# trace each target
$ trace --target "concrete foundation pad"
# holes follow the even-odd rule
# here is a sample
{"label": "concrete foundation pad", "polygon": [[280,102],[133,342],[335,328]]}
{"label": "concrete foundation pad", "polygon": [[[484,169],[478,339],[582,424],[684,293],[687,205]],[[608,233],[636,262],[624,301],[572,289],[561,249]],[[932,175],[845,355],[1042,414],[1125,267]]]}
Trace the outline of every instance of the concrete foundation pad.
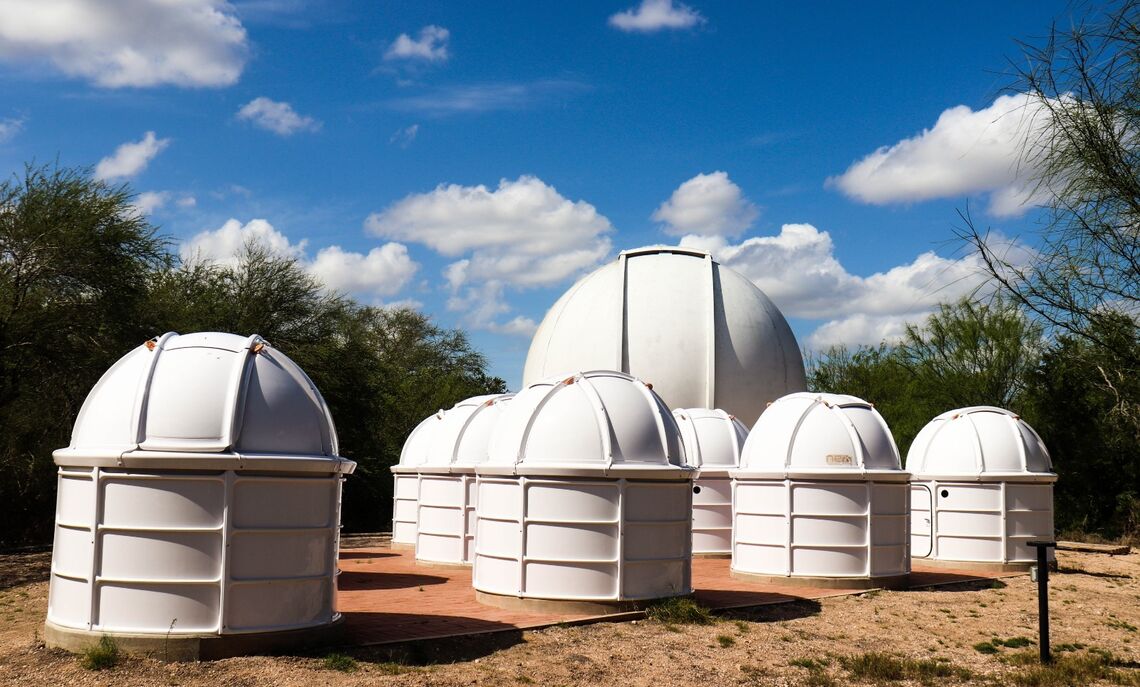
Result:
{"label": "concrete foundation pad", "polygon": [[472,569],[472,563],[445,562],[425,560],[416,558],[414,562],[417,567],[421,567],[441,569]]}
{"label": "concrete foundation pad", "polygon": [[411,543],[395,542],[394,541],[390,543],[390,549],[396,551],[414,551],[415,547],[415,543]]}
{"label": "concrete foundation pad", "polygon": [[[922,558],[912,558],[912,562],[926,567],[990,573],[1009,573],[1026,572],[1037,563],[1034,562],[1022,562],[1010,563],[946,560]],[[1050,570],[1056,570],[1056,561],[1051,561]]]}
{"label": "concrete foundation pad", "polygon": [[508,596],[475,590],[476,600],[483,604],[507,610],[547,614],[588,615],[594,616],[627,613],[643,610],[660,599],[642,600],[613,601],[558,600]]}
{"label": "concrete foundation pad", "polygon": [[798,576],[786,576],[750,573],[735,570],[731,570],[730,574],[733,579],[767,585],[852,590],[884,588],[889,589],[904,589],[908,587],[910,574],[862,578],[841,578]]}
{"label": "concrete foundation pad", "polygon": [[44,627],[44,640],[47,647],[63,649],[75,653],[81,653],[99,642],[103,636],[111,637],[121,652],[131,655],[148,657],[169,662],[208,660],[244,655],[273,654],[287,651],[296,652],[336,645],[342,641],[343,618],[338,617],[332,624],[317,627],[275,632],[221,635],[209,634],[173,634],[165,635],[120,633],[84,630],[64,627],[46,621]]}

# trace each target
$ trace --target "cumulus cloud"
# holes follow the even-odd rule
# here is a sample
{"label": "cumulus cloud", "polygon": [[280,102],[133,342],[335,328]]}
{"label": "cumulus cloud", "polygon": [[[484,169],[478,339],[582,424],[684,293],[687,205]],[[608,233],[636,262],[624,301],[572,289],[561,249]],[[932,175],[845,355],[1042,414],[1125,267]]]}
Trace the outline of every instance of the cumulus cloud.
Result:
{"label": "cumulus cloud", "polygon": [[506,287],[521,289],[554,285],[593,267],[610,253],[612,224],[586,201],[570,201],[537,177],[523,176],[515,180],[502,179],[497,187],[442,185],[429,192],[409,196],[368,217],[364,226],[369,233],[386,239],[420,243],[453,260],[444,268],[443,275],[451,294],[448,308],[464,313],[465,322],[471,327],[520,334],[533,324],[517,317],[502,325],[497,318],[511,312],[503,297]]}
{"label": "cumulus cloud", "polygon": [[282,136],[290,136],[298,132],[305,131],[314,132],[319,130],[322,126],[321,122],[311,117],[298,114],[289,103],[274,101],[266,97],[258,97],[241,107],[237,114],[238,119],[250,122],[254,125]]}
{"label": "cumulus cloud", "polygon": [[990,194],[989,213],[999,216],[1011,216],[1023,213],[1042,199],[1033,197],[1029,179],[1034,171],[1022,163],[1027,145],[1034,145],[1047,121],[1046,111],[1026,95],[1001,95],[988,107],[975,111],[963,105],[944,110],[933,127],[888,147],[884,146],[851,165],[843,174],[828,179],[827,183],[859,202],[881,205],[985,193]]}
{"label": "cumulus cloud", "polygon": [[170,138],[158,139],[153,131],[147,131],[141,141],[124,143],[117,148],[113,154],[100,160],[97,164],[95,170],[95,178],[101,180],[123,179],[133,177],[140,173],[148,166],[149,162],[167,147],[170,142]]}
{"label": "cumulus cloud", "polygon": [[708,174],[699,174],[680,185],[668,200],[661,204],[652,215],[653,220],[663,223],[665,232],[672,235],[736,236],[749,227],[759,214],[757,207],[745,198],[740,188],[722,170]]}
{"label": "cumulus cloud", "polygon": [[239,79],[249,54],[246,31],[226,0],[115,0],[7,0],[0,4],[0,59],[45,62],[69,76],[87,79],[102,87],[148,87],[166,84],[187,87],[215,87],[232,85]]}
{"label": "cumulus cloud", "polygon": [[21,132],[26,120],[23,118],[4,118],[0,120],[0,143],[5,143],[9,141]]}
{"label": "cumulus cloud", "polygon": [[380,297],[394,295],[405,287],[420,266],[409,257],[406,246],[396,243],[388,243],[373,249],[366,254],[344,250],[336,245],[323,248],[311,259],[308,254],[308,240],[303,239],[295,243],[264,219],[254,219],[244,224],[236,219],[230,219],[217,229],[200,232],[182,245],[180,251],[184,260],[201,260],[230,266],[238,262],[247,245],[254,244],[264,248],[271,254],[295,259],[328,288],[370,298],[376,303]]}
{"label": "cumulus cloud", "polygon": [[455,288],[471,280],[482,281],[494,279],[517,286],[544,286],[558,283],[596,264],[610,252],[611,222],[586,201],[573,202],[536,177],[523,176],[514,181],[503,179],[494,190],[484,186],[441,185],[431,192],[410,195],[366,219],[365,228],[371,234],[388,239],[421,243],[447,257],[463,258],[454,264],[449,280]]}
{"label": "cumulus cloud", "polygon": [[706,20],[699,12],[679,2],[672,0],[642,0],[640,5],[615,14],[609,17],[608,23],[613,27],[626,32],[638,32],[649,33],[667,29],[684,29],[703,24]]}
{"label": "cumulus cloud", "polygon": [[434,25],[427,25],[419,31],[418,37],[414,39],[407,33],[400,34],[389,47],[384,56],[385,61],[400,60],[416,60],[432,62],[443,62],[449,57],[448,44],[450,33],[448,29]]}
{"label": "cumulus cloud", "polygon": [[366,254],[344,250],[338,246],[330,246],[319,251],[310,265],[310,271],[332,289],[352,293],[370,293],[389,296],[399,292],[416,272],[417,264],[411,260],[405,245],[392,242],[372,249]]}
{"label": "cumulus cloud", "polygon": [[[835,343],[872,344],[901,335],[905,323],[920,321],[938,305],[987,288],[987,277],[977,254],[948,259],[928,250],[905,264],[866,276],[853,275],[836,259],[831,235],[809,224],[785,224],[778,235],[749,238],[738,244],[731,244],[720,237],[685,236],[680,244],[709,250],[724,265],[742,273],[766,293],[787,316],[827,321],[809,337],[808,344],[816,348]],[[1020,244],[997,237],[1007,258],[1016,264],[1027,259],[1029,252]]]}

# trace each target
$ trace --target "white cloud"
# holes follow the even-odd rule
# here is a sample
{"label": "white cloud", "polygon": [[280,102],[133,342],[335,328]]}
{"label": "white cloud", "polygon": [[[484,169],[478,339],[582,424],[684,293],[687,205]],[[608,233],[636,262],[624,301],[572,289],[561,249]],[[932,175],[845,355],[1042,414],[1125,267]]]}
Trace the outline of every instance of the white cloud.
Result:
{"label": "white cloud", "polygon": [[399,129],[389,138],[389,144],[394,144],[398,145],[402,148],[407,148],[417,137],[419,129],[419,124],[413,124],[409,126]]}
{"label": "white cloud", "polygon": [[611,223],[586,201],[571,202],[537,177],[523,176],[516,180],[501,180],[496,190],[483,186],[441,185],[431,192],[411,195],[368,217],[364,226],[369,233],[388,239],[421,243],[448,257],[465,257],[449,268],[448,279],[454,289],[470,281],[498,280],[518,287],[543,286],[558,283],[596,264],[610,252],[611,244],[607,234],[612,231]]}
{"label": "white cloud", "polygon": [[400,34],[387,50],[384,56],[385,61],[398,60],[420,60],[432,62],[439,62],[444,61],[449,57],[448,44],[450,33],[446,28],[434,25],[427,25],[421,29],[416,39],[411,38],[407,33]]}
{"label": "white cloud", "polygon": [[243,225],[239,220],[231,218],[216,230],[200,232],[181,246],[180,254],[184,260],[200,259],[221,264],[232,265],[237,264],[247,244],[252,243],[264,248],[272,255],[301,259],[304,255],[308,240],[302,240],[295,244],[264,219],[254,219]]}
{"label": "white cloud", "polygon": [[665,233],[673,235],[696,234],[706,236],[736,236],[749,227],[759,214],[757,207],[744,197],[740,188],[722,170],[708,174],[699,174],[680,185],[666,202],[662,203],[652,215],[652,219],[665,224]]}
{"label": "white cloud", "polygon": [[1028,188],[1033,171],[1022,164],[1027,145],[1033,145],[1045,124],[1045,110],[1026,95],[1001,95],[989,107],[975,111],[963,105],[944,110],[933,127],[889,147],[882,147],[853,164],[842,174],[828,179],[827,184],[838,188],[846,195],[861,202],[879,205],[986,193],[990,193],[989,213],[999,216],[1011,216],[1023,213],[1041,198],[1032,198]]}
{"label": "white cloud", "polygon": [[316,132],[322,127],[321,122],[311,117],[299,115],[289,103],[274,101],[266,97],[258,97],[241,107],[237,114],[238,119],[250,122],[259,127],[282,136],[288,136],[301,131]]}
{"label": "white cloud", "polygon": [[335,245],[321,249],[308,268],[331,289],[352,293],[366,293],[389,296],[399,292],[415,273],[418,266],[408,255],[407,247],[402,244],[392,242],[372,249],[366,254],[346,251]]}
{"label": "white cloud", "polygon": [[643,0],[638,6],[610,16],[608,22],[612,26],[625,32],[654,32],[666,29],[686,29],[703,23],[707,20],[697,11],[679,2],[672,0]]}
{"label": "white cloud", "polygon": [[187,209],[195,207],[197,202],[194,196],[185,194],[179,195],[173,192],[165,191],[146,191],[138,194],[133,204],[139,214],[145,216],[151,215],[165,207],[172,201],[178,208]]}
{"label": "white cloud", "polygon": [[24,118],[4,118],[0,120],[0,143],[5,143],[11,140],[21,132],[26,121]]}
{"label": "white cloud", "polygon": [[[976,291],[988,289],[987,276],[977,255],[972,254],[957,258],[945,258],[928,250],[908,263],[866,276],[853,275],[836,259],[831,235],[809,224],[785,224],[777,236],[753,237],[733,246],[720,237],[685,236],[680,244],[709,250],[724,265],[742,273],[766,293],[786,316],[827,321],[809,337],[808,344],[817,347],[833,343],[871,344],[902,334],[904,322],[920,320],[940,303],[949,302]],[[1023,246],[999,237],[994,237],[1006,246],[1005,257],[1016,265],[1028,256]]]}
{"label": "white cloud", "polygon": [[533,322],[518,316],[502,325],[497,319],[511,310],[503,295],[508,287],[519,289],[555,285],[595,266],[610,253],[612,224],[589,203],[569,200],[538,178],[525,175],[516,180],[501,180],[498,187],[441,185],[429,193],[413,194],[368,217],[364,226],[369,233],[387,239],[420,243],[453,260],[442,271],[451,295],[448,308],[463,313],[464,321],[469,327],[514,334],[533,329]]}
{"label": "white cloud", "polygon": [[147,87],[167,84],[188,87],[213,87],[233,85],[242,73],[249,51],[246,32],[230,4],[224,0],[114,0],[6,0],[0,3],[0,59],[47,62],[68,76],[85,78],[102,87]]}
{"label": "white cloud", "polygon": [[166,148],[170,142],[170,138],[158,139],[153,131],[147,131],[141,141],[124,143],[117,148],[113,154],[100,160],[95,169],[95,177],[100,180],[121,179],[133,177],[140,173],[146,168],[150,161]]}
{"label": "white cloud", "polygon": [[138,194],[133,204],[140,215],[149,215],[161,208],[169,201],[171,194],[167,191],[148,191]]}
{"label": "white cloud", "polygon": [[406,246],[398,243],[388,243],[372,249],[366,254],[344,250],[335,245],[322,248],[311,260],[307,254],[308,240],[304,239],[295,243],[264,219],[254,219],[243,225],[238,219],[231,219],[215,230],[201,232],[182,244],[180,254],[184,260],[198,259],[225,265],[235,265],[248,244],[252,243],[267,249],[270,254],[295,259],[328,288],[370,298],[373,303],[380,303],[380,297],[394,295],[406,286],[420,266],[409,257]]}

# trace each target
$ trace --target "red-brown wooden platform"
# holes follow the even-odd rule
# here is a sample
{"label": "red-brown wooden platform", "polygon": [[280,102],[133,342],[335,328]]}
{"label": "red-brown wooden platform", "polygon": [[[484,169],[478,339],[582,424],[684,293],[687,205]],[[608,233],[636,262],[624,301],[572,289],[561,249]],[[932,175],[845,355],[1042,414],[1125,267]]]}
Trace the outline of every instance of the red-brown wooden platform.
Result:
{"label": "red-brown wooden platform", "polygon": [[[538,628],[561,623],[581,623],[641,617],[638,613],[615,616],[566,615],[526,613],[490,607],[476,601],[469,568],[442,568],[416,565],[412,551],[394,550],[383,545],[341,550],[338,606],[345,619],[345,644],[361,646]],[[729,572],[730,561],[726,559],[694,558],[692,573],[696,599],[705,606],[717,610],[752,607],[860,593],[867,590],[818,588],[759,584],[732,579]],[[1011,573],[992,573],[927,568],[916,562],[910,581],[911,587],[925,587],[1010,576]]]}

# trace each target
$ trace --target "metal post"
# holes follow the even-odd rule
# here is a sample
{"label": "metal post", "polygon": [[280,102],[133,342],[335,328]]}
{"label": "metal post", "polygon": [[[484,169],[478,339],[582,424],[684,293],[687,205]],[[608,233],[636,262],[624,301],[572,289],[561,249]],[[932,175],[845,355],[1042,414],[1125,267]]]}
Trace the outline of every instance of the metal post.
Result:
{"label": "metal post", "polygon": [[1048,594],[1048,577],[1049,573],[1048,554],[1049,547],[1056,547],[1056,541],[1028,541],[1027,545],[1035,548],[1037,552],[1037,572],[1039,627],[1039,640],[1040,660],[1042,664],[1051,662],[1051,656],[1049,634]]}

